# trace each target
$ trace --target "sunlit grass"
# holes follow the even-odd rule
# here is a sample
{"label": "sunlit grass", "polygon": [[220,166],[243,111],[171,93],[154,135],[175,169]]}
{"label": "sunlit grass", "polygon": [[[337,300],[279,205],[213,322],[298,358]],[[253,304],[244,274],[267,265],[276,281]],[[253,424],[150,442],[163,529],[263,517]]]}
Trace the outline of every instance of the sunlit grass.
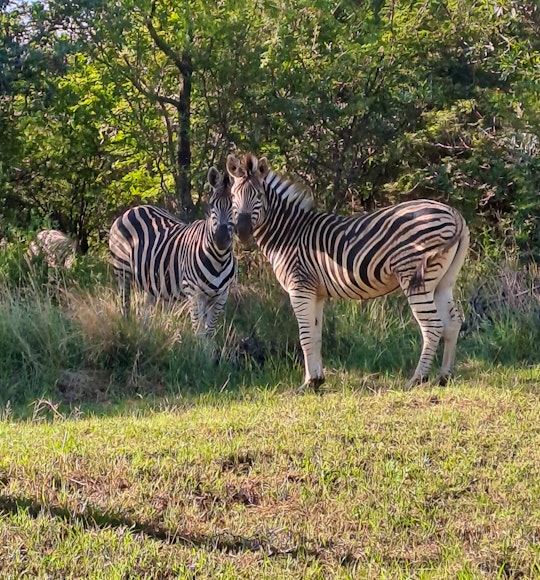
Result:
{"label": "sunlit grass", "polygon": [[322,578],[387,576],[445,578],[476,577],[480,575],[534,577],[540,572],[537,539],[540,511],[535,499],[540,491],[538,394],[522,389],[519,381],[540,380],[539,368],[516,373],[514,383],[505,387],[493,386],[479,378],[471,385],[459,381],[446,389],[424,387],[408,392],[392,389],[392,383],[380,382],[378,391],[358,389],[353,376],[341,376],[341,389],[318,396],[255,389],[243,398],[204,395],[187,405],[169,400],[169,408],[143,406],[110,417],[62,418],[44,408],[30,423],[6,419],[0,425],[0,508],[5,516],[0,524],[1,557],[13,575],[25,573],[109,577],[160,570],[164,578],[198,568],[201,577],[310,577]]}

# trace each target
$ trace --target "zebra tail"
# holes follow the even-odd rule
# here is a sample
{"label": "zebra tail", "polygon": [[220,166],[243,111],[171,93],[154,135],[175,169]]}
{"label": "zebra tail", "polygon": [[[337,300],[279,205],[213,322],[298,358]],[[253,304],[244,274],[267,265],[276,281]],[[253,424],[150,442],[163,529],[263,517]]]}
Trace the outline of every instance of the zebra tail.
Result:
{"label": "zebra tail", "polygon": [[407,292],[410,295],[416,292],[421,292],[425,290],[425,272],[430,260],[444,253],[457,244],[461,245],[464,241],[465,236],[467,245],[465,251],[468,247],[468,240],[469,234],[467,226],[463,218],[455,209],[456,219],[457,231],[445,244],[433,251],[425,254],[422,257],[409,281]]}
{"label": "zebra tail", "polygon": [[409,281],[408,288],[408,295],[410,296],[416,292],[420,292],[424,291],[425,287],[425,272],[428,260],[428,256],[424,255],[417,266],[414,272]]}

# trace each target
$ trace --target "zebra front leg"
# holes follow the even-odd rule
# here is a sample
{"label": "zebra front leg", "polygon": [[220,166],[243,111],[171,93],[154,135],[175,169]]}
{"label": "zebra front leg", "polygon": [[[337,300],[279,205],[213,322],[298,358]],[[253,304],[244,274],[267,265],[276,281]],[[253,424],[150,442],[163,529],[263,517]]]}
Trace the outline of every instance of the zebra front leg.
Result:
{"label": "zebra front leg", "polygon": [[[213,331],[207,327],[207,319],[208,315],[212,316],[212,313],[209,313],[209,302],[206,296],[198,294],[190,297],[189,303],[193,332],[200,341],[203,350],[209,359],[215,363],[219,360],[214,343],[211,339],[213,335]],[[215,322],[211,321],[211,325],[215,328]]]}
{"label": "zebra front leg", "polygon": [[315,294],[306,294],[292,293],[289,298],[298,323],[300,342],[304,357],[305,371],[305,378],[302,388],[311,388],[316,390],[325,380],[321,354],[324,299],[316,296]]}
{"label": "zebra front leg", "polygon": [[203,300],[201,296],[197,294],[188,295],[188,304],[190,315],[193,332],[198,336],[205,336],[204,322],[205,323],[204,319],[206,310],[206,300]]}
{"label": "zebra front leg", "polygon": [[218,317],[224,308],[227,300],[228,292],[224,292],[211,300],[207,302],[205,315],[204,318],[204,335],[207,340],[210,341],[211,357],[214,363],[218,364],[221,358],[221,353],[216,344],[214,339]]}
{"label": "zebra front leg", "polygon": [[207,302],[205,315],[204,316],[204,333],[210,338],[214,336],[215,334],[218,317],[224,309],[228,296],[228,292],[224,292]]}
{"label": "zebra front leg", "polygon": [[413,314],[418,323],[422,334],[423,344],[419,361],[413,376],[407,384],[407,388],[411,388],[419,383],[427,380],[430,368],[437,350],[444,328],[443,323],[439,316],[434,300],[433,292],[420,292],[408,296],[408,301]]}

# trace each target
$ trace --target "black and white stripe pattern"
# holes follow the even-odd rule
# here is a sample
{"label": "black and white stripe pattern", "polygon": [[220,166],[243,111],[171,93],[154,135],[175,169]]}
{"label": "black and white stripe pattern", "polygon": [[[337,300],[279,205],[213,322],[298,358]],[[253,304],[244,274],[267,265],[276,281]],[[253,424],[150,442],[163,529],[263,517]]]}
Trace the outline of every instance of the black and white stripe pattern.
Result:
{"label": "black and white stripe pattern", "polygon": [[31,259],[35,256],[43,256],[49,267],[70,269],[72,267],[78,248],[77,240],[58,230],[42,230],[37,233],[35,240],[30,243],[28,251],[28,258]]}
{"label": "black and white stripe pattern", "polygon": [[363,300],[382,296],[400,288],[406,293],[412,311],[422,331],[423,347],[419,362],[409,385],[413,385],[427,377],[441,337],[445,344],[440,379],[443,383],[450,374],[454,363],[457,340],[462,321],[453,301],[453,288],[467,252],[469,241],[469,230],[463,218],[456,210],[438,202],[426,200],[410,201],[357,217],[346,217],[316,211],[313,200],[296,184],[290,182],[269,170],[267,161],[248,154],[242,160],[230,155],[227,161],[227,168],[232,178],[233,213],[238,234],[243,241],[252,235],[272,266],[279,282],[288,293],[299,325],[300,340],[304,355],[306,372],[305,384],[318,387],[324,380],[321,352],[322,323],[324,300],[329,297]]}
{"label": "black and white stripe pattern", "polygon": [[186,224],[164,210],[150,205],[138,206],[127,211],[113,223],[110,231],[109,246],[112,256],[112,263],[122,294],[122,308],[124,314],[128,315],[130,304],[130,289],[133,282],[153,299],[176,300],[187,297],[194,332],[211,337],[214,333],[218,316],[225,306],[230,286],[237,277],[237,265],[232,250],[232,208],[229,179],[212,166],[207,175],[212,189],[206,219]]}

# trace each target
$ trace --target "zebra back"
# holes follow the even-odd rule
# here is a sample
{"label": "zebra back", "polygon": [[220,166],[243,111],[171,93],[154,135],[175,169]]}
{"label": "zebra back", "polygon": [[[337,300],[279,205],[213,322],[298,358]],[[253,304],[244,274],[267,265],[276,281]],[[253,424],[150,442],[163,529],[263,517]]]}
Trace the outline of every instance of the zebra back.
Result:
{"label": "zebra back", "polygon": [[429,200],[414,200],[383,208],[375,212],[358,216],[343,216],[316,210],[313,198],[303,187],[271,171],[265,159],[253,161],[252,156],[247,156],[242,160],[236,160],[227,167],[234,180],[232,189],[233,211],[238,224],[242,215],[249,219],[249,231],[254,234],[258,245],[274,267],[278,279],[288,292],[293,285],[302,284],[310,287],[320,295],[366,299],[383,295],[396,289],[405,281],[413,290],[422,286],[423,276],[428,263],[457,243],[466,227],[465,221],[456,210],[444,204]]}

